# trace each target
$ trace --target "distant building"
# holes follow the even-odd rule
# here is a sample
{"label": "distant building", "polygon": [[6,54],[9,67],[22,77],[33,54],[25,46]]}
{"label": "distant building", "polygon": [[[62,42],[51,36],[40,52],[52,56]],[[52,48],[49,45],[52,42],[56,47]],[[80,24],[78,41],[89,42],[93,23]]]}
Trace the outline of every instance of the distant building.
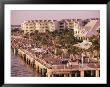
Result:
{"label": "distant building", "polygon": [[60,26],[59,24],[60,28],[61,29],[71,29],[80,28],[80,27],[76,19],[64,19],[60,21],[59,22]]}
{"label": "distant building", "polygon": [[51,20],[47,23],[48,29],[51,33],[52,32],[58,29],[59,29],[59,25],[58,21],[54,20]]}
{"label": "distant building", "polygon": [[35,30],[35,24],[33,20],[27,20],[29,21],[25,21],[21,24],[21,28],[24,32],[25,33],[31,32]]}
{"label": "distant building", "polygon": [[61,21],[51,20],[32,20],[24,21],[21,25],[21,29],[25,32],[23,33],[33,32],[37,30],[38,32],[45,33],[46,31],[47,30],[51,32],[52,32],[59,29],[63,30],[66,29],[73,29],[74,31],[74,35],[77,39],[82,40],[87,40],[94,35],[99,35],[100,29],[100,19],[98,18],[90,18],[92,19],[87,19],[83,20],[79,19],[62,19]]}
{"label": "distant building", "polygon": [[11,30],[21,30],[21,25],[11,25]]}
{"label": "distant building", "polygon": [[38,32],[45,33],[46,31],[47,30],[51,32],[57,29],[58,29],[58,21],[54,20],[27,20],[29,21],[25,21],[20,25],[22,26],[22,30],[25,32],[23,33],[32,32],[36,30],[38,30]]}
{"label": "distant building", "polygon": [[99,30],[100,32],[99,28],[100,30],[100,20],[97,18],[92,18],[94,19],[90,19],[83,27],[82,25],[82,29],[76,28],[78,29],[74,29],[74,36],[78,38],[76,39],[85,40],[90,40],[88,39],[94,35],[97,36],[95,35],[99,35]]}

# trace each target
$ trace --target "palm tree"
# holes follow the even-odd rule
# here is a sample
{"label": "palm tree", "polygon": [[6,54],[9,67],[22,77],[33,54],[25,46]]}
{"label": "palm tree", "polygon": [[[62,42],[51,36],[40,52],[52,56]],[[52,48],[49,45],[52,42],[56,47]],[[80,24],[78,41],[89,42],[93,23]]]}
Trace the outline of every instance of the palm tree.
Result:
{"label": "palm tree", "polygon": [[92,42],[92,46],[91,49],[90,47],[91,51],[93,58],[94,56],[98,58],[97,59],[99,58],[100,54],[100,42],[99,38],[101,37],[95,36],[94,36],[90,38],[90,41]]}
{"label": "palm tree", "polygon": [[76,49],[78,49],[76,47],[72,46],[68,48],[68,53],[70,56],[70,57],[74,55],[77,51]]}

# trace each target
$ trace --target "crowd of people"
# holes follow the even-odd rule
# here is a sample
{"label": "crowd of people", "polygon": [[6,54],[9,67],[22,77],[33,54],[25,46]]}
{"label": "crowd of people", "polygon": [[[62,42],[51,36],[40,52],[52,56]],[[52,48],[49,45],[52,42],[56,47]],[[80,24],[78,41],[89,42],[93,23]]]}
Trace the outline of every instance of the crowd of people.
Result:
{"label": "crowd of people", "polygon": [[[70,56],[66,55],[56,55],[51,53],[55,50],[50,47],[46,47],[46,48],[42,46],[40,46],[37,44],[31,39],[25,38],[21,36],[20,37],[16,36],[12,36],[14,37],[11,37],[11,45],[15,48],[19,49],[23,49],[27,51],[29,53],[36,56],[36,60],[40,62],[48,65],[48,64],[52,66],[53,64],[53,66],[56,65],[61,66],[59,67],[63,66],[64,69],[64,65],[67,65],[69,67],[73,65],[74,65],[73,68],[75,65],[76,64],[77,65],[83,62],[81,62],[81,56],[82,58],[81,54],[76,54],[72,57],[70,59]],[[46,51],[37,52],[37,50],[33,50],[31,49],[36,49],[37,48],[42,49]]]}

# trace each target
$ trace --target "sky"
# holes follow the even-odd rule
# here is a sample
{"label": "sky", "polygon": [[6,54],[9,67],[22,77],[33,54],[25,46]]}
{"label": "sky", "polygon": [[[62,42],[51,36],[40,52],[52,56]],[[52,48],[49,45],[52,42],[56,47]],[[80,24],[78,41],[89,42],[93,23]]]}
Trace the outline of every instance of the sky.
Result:
{"label": "sky", "polygon": [[100,18],[100,11],[98,10],[66,10],[68,11],[64,10],[12,10],[11,13],[11,24],[14,25],[18,25],[22,23],[23,21],[28,20],[40,20],[38,19],[42,20],[46,19],[48,20],[52,19],[54,20],[58,20],[58,21],[62,19],[80,19],[95,18],[93,17],[98,18]]}

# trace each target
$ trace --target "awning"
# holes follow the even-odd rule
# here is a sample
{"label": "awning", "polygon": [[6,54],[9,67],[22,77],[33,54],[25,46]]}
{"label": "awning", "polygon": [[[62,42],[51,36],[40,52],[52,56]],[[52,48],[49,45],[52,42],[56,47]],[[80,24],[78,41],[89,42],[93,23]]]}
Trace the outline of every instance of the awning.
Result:
{"label": "awning", "polygon": [[72,46],[74,46],[78,47],[82,49],[88,49],[92,46],[92,42],[87,42],[89,41],[85,40],[81,43],[79,43]]}

